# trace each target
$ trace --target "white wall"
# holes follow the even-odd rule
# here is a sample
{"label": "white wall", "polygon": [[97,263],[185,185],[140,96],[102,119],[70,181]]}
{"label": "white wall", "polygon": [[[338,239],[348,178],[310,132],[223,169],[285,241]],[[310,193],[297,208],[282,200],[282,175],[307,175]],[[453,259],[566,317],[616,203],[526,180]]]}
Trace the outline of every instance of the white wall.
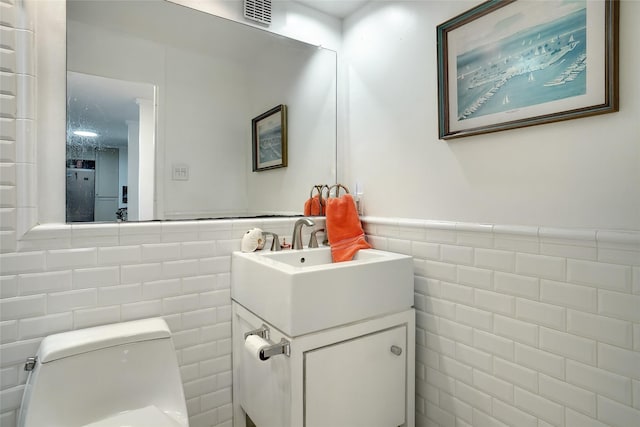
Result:
{"label": "white wall", "polygon": [[[163,218],[188,218],[213,216],[217,213],[245,213],[249,207],[245,192],[247,172],[245,168],[246,119],[249,115],[246,89],[248,77],[243,65],[227,60],[221,60],[192,52],[186,52],[175,49],[168,49],[166,67],[167,85],[165,89],[166,114],[164,122],[159,122],[166,135],[164,155],[163,191]],[[172,176],[172,164],[186,164],[189,168],[189,181],[173,181]]]}
{"label": "white wall", "polygon": [[[256,66],[251,73],[247,92],[250,103],[250,117],[255,117],[282,103],[287,105],[288,117],[288,167],[252,173],[250,144],[246,145],[245,157],[248,161],[247,192],[250,212],[265,214],[276,214],[280,213],[301,214],[304,203],[313,185],[334,183],[336,175],[336,130],[337,126],[336,107],[336,73],[337,57],[333,51],[315,49],[309,50],[293,43],[280,47],[287,54],[273,55],[266,52],[255,58]],[[275,198],[273,188],[277,190]]]}
{"label": "white wall", "polygon": [[436,25],[480,3],[476,1],[401,1],[397,2],[371,2],[367,7],[345,21],[344,36],[345,79],[348,86],[346,114],[348,118],[344,151],[346,168],[343,180],[354,186],[357,181],[364,188],[366,213],[372,215],[509,224],[640,229],[640,120],[640,81],[636,76],[640,63],[637,46],[640,30],[635,21],[640,14],[640,2],[626,1],[621,2],[620,45],[620,112],[599,116],[448,141],[438,140],[437,107]]}

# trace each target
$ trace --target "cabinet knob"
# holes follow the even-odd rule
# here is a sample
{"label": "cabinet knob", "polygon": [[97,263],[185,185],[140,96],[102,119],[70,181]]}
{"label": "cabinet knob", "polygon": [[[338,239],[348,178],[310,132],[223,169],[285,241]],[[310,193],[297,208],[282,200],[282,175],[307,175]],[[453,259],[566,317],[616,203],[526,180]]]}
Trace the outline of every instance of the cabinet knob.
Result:
{"label": "cabinet knob", "polygon": [[392,345],[390,349],[390,350],[394,355],[399,356],[402,354],[402,348],[398,346],[394,345]]}

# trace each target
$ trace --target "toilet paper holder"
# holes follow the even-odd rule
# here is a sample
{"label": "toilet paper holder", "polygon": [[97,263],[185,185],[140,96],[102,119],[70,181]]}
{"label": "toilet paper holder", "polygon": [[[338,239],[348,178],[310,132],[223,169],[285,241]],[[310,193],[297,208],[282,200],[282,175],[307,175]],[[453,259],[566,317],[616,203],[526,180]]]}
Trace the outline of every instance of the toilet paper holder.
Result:
{"label": "toilet paper holder", "polygon": [[270,331],[269,329],[264,323],[260,328],[249,331],[244,334],[244,340],[246,340],[248,336],[255,335],[257,335],[262,338],[269,341]]}
{"label": "toilet paper holder", "polygon": [[282,354],[290,358],[290,342],[282,338],[280,342],[266,347],[262,348],[259,355],[260,360],[267,361],[270,357],[280,355]]}
{"label": "toilet paper holder", "polygon": [[[275,344],[269,345],[261,348],[259,354],[260,360],[265,361],[269,359],[270,357],[280,355],[282,354],[290,358],[290,342],[283,338],[281,338],[280,342]],[[269,340],[270,332],[269,328],[263,324],[260,328],[247,332],[243,335],[245,340],[252,335],[256,335],[267,341]]]}

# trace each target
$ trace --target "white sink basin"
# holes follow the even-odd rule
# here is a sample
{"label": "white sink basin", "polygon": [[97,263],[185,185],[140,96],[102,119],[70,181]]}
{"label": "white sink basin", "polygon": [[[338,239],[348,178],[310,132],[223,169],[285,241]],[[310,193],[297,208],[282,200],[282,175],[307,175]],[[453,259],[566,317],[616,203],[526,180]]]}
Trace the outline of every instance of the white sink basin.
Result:
{"label": "white sink basin", "polygon": [[410,256],[371,249],[360,250],[352,261],[332,263],[330,247],[274,252],[233,253],[231,271],[232,299],[291,337],[406,309],[413,306],[413,262]]}

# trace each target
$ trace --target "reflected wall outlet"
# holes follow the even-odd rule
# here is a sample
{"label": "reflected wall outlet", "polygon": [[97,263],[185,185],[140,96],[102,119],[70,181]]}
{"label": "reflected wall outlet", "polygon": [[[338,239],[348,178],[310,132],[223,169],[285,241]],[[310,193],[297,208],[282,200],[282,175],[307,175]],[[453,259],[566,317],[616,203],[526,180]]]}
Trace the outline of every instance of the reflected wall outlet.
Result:
{"label": "reflected wall outlet", "polygon": [[173,164],[172,167],[172,180],[177,181],[185,181],[189,180],[189,166],[185,164]]}

